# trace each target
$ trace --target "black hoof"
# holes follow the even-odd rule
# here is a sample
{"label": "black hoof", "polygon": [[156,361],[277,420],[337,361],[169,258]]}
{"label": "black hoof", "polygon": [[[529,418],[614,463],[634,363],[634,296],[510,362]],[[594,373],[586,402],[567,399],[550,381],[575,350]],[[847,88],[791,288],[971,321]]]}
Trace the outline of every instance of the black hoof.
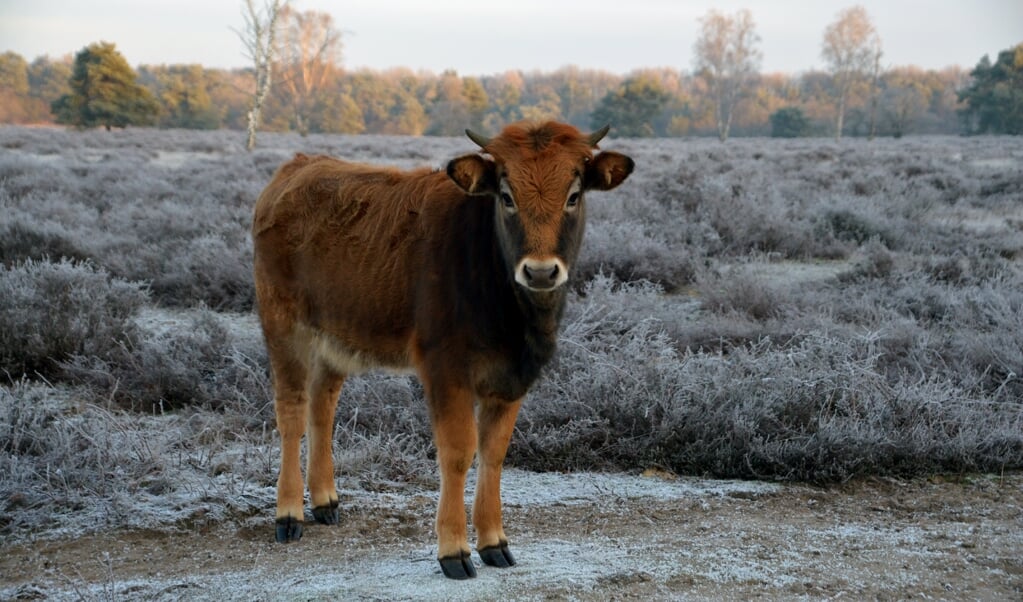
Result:
{"label": "black hoof", "polygon": [[339,523],[339,504],[338,500],[331,500],[328,506],[317,506],[312,509],[312,513],[316,521],[322,524],[331,525],[335,525]]}
{"label": "black hoof", "polygon": [[476,577],[477,575],[475,567],[469,554],[462,551],[459,555],[440,558],[439,561],[443,574],[450,579],[463,580]]}
{"label": "black hoof", "polygon": [[498,545],[483,548],[478,551],[481,559],[486,565],[502,568],[506,568],[515,566],[516,562],[509,549],[507,542],[503,542]]}
{"label": "black hoof", "polygon": [[280,543],[286,543],[300,540],[302,536],[303,526],[302,521],[290,516],[276,519],[276,541]]}

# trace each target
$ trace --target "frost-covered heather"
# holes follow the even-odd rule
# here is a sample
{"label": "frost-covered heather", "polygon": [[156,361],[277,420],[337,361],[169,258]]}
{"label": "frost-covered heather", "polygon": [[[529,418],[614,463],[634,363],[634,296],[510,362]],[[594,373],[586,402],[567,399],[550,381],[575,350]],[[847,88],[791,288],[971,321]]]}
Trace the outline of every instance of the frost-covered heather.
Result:
{"label": "frost-covered heather", "polygon": [[[590,221],[556,359],[523,408],[510,453],[510,464],[540,470],[664,468],[681,473],[826,481],[861,475],[1014,469],[1023,465],[1023,138],[909,138],[896,141],[765,140],[607,140],[603,146],[632,154],[638,168],[625,186],[588,200]],[[0,533],[25,532],[43,523],[56,500],[69,523],[83,507],[120,522],[141,494],[186,507],[201,504],[212,518],[250,510],[228,494],[248,495],[253,507],[269,503],[276,461],[265,353],[252,312],[250,216],[254,200],[277,166],[296,151],[321,152],[360,161],[441,167],[449,158],[475,149],[468,139],[261,135],[259,149],[247,154],[236,132],[130,130],[107,133],[4,127],[0,129],[0,346],[0,499],[5,500]],[[336,456],[340,474],[404,481],[432,479],[430,433],[420,387],[411,377],[370,375],[349,379],[338,407]],[[163,521],[192,521],[184,509]]]}

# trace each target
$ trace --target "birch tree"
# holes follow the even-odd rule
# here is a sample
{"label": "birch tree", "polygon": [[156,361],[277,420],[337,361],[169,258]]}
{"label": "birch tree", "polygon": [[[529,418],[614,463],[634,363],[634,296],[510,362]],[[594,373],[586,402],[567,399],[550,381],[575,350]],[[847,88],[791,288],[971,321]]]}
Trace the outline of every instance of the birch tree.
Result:
{"label": "birch tree", "polygon": [[716,125],[720,141],[726,141],[729,135],[736,106],[746,93],[758,71],[762,54],[755,48],[760,39],[756,32],[751,12],[746,8],[731,16],[713,9],[700,19],[701,32],[694,46],[696,72],[706,83],[713,100]]}
{"label": "birch tree", "polygon": [[875,66],[879,66],[881,51],[881,43],[880,38],[866,10],[861,6],[857,5],[840,12],[836,20],[826,28],[822,46],[822,56],[828,65],[829,70],[832,74],[837,102],[835,133],[836,140],[841,138],[848,101],[853,87],[865,81]]}
{"label": "birch tree", "polygon": [[286,1],[278,0],[265,0],[261,11],[256,8],[253,0],[246,0],[243,15],[245,26],[243,30],[236,31],[245,46],[245,54],[252,62],[254,69],[255,89],[251,107],[247,114],[247,139],[246,148],[251,151],[255,146],[256,134],[260,121],[263,104],[269,92],[271,85],[277,25],[282,8]]}
{"label": "birch tree", "polygon": [[335,27],[330,14],[311,10],[300,12],[286,5],[280,13],[280,41],[279,48],[281,84],[290,102],[294,113],[295,127],[300,134],[305,135],[309,130],[309,114],[318,91],[322,88],[341,62],[341,32]]}

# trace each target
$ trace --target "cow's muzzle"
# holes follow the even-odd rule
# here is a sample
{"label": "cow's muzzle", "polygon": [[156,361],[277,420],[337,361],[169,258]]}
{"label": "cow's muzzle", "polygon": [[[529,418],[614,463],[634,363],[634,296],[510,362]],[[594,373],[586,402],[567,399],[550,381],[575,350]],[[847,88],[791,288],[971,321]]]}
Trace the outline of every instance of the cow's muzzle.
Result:
{"label": "cow's muzzle", "polygon": [[568,278],[568,269],[562,260],[555,258],[536,259],[530,258],[525,258],[518,263],[515,273],[515,279],[517,283],[531,290],[540,292],[552,290],[564,284]]}

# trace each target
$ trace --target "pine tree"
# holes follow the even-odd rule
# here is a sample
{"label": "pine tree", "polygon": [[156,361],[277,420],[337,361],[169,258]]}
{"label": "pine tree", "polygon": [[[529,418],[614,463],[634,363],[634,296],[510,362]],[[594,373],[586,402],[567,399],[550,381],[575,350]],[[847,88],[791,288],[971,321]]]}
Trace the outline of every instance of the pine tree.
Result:
{"label": "pine tree", "polygon": [[148,90],[136,83],[136,74],[112,43],[98,42],[88,46],[77,53],[69,83],[72,93],[64,95],[52,103],[51,108],[58,123],[73,125],[80,128],[103,126],[108,130],[115,126],[121,128],[131,125],[147,125],[152,123],[158,110],[158,105]]}
{"label": "pine tree", "polygon": [[778,110],[771,114],[769,118],[771,126],[771,137],[791,138],[800,137],[808,135],[810,127],[809,122],[800,108],[796,107],[786,107]]}
{"label": "pine tree", "polygon": [[1023,134],[1023,43],[1011,48],[1000,52],[997,60],[993,65],[986,54],[971,73],[972,80],[971,85],[959,93],[959,99],[967,105],[959,112],[967,131],[978,133]]}

